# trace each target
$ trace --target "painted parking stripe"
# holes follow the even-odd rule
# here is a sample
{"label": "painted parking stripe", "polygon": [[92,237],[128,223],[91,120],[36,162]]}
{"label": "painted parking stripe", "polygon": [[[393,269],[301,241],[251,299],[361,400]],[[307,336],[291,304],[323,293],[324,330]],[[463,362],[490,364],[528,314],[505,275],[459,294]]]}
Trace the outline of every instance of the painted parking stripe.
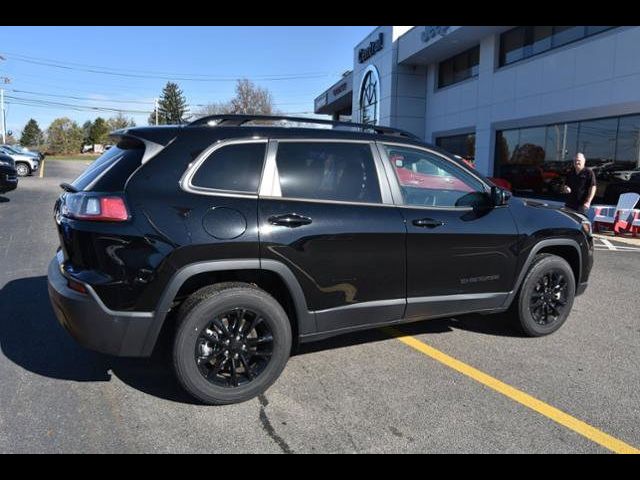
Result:
{"label": "painted parking stripe", "polygon": [[601,237],[601,242],[610,250],[617,250],[617,247],[612,244],[609,240],[602,238]]}
{"label": "painted parking stripe", "polygon": [[614,251],[607,247],[595,247],[595,250],[600,251],[610,251],[623,252],[627,251],[627,252],[631,251],[635,251],[640,252],[640,248],[634,247],[625,247],[617,246]]}
{"label": "painted parking stripe", "polygon": [[384,327],[383,331],[412,348],[437,361],[527,407],[569,429],[616,453],[640,454],[640,450],[595,428],[580,420],[501,381],[432,347],[411,336],[407,335],[394,327]]}

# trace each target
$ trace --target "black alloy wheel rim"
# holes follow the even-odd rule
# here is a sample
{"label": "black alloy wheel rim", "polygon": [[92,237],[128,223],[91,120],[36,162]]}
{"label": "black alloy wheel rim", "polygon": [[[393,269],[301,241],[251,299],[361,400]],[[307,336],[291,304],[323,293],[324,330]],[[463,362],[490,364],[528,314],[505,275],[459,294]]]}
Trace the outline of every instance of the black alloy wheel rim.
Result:
{"label": "black alloy wheel rim", "polygon": [[530,300],[530,311],[535,322],[540,325],[546,326],[558,320],[565,310],[567,302],[568,284],[564,272],[556,270],[551,270],[540,276],[533,290]]}
{"label": "black alloy wheel rim", "polygon": [[256,379],[265,369],[270,362],[273,352],[273,336],[268,324],[260,314],[252,310],[243,308],[235,308],[219,315],[207,324],[202,330],[196,341],[195,354],[195,360],[199,371],[207,381],[216,385],[231,388],[235,388],[249,383]]}

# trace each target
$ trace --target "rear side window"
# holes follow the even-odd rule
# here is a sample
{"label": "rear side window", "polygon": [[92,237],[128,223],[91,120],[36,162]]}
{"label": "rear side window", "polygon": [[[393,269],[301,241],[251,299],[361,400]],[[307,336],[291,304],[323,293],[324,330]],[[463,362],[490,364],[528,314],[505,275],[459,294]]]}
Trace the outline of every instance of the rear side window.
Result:
{"label": "rear side window", "polygon": [[277,157],[277,165],[279,176],[282,197],[370,203],[381,203],[381,196],[373,158],[369,144],[330,142],[282,142],[278,144]]}
{"label": "rear side window", "polygon": [[192,186],[201,188],[243,192],[257,193],[265,154],[266,142],[258,143],[244,143],[225,146],[216,150],[202,163],[190,182]]}
{"label": "rear side window", "polygon": [[130,139],[123,139],[115,146],[108,150],[96,160],[77,178],[73,181],[72,186],[81,191],[112,192],[122,191],[128,179],[141,164],[142,158],[144,154],[144,144],[138,140]]}

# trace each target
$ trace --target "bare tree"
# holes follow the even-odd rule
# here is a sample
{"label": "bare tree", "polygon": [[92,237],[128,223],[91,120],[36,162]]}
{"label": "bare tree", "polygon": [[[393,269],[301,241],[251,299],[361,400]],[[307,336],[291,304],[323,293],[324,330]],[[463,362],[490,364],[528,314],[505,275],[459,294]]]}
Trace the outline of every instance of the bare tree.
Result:
{"label": "bare tree", "polygon": [[257,86],[248,79],[243,79],[238,81],[236,88],[236,96],[230,101],[232,113],[240,114],[261,115],[270,115],[274,114],[273,98],[270,92],[266,89]]}
{"label": "bare tree", "polygon": [[209,104],[201,108],[196,115],[200,117],[209,115],[224,114],[266,115],[274,115],[278,113],[274,108],[272,95],[267,89],[259,87],[247,79],[242,79],[237,82],[235,95],[229,102],[217,102]]}

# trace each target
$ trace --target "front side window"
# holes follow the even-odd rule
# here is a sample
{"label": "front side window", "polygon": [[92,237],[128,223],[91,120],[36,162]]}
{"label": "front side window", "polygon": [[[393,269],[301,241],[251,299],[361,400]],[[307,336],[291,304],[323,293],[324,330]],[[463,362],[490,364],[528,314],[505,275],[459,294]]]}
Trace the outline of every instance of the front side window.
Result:
{"label": "front side window", "polygon": [[440,207],[468,207],[476,205],[484,199],[486,190],[483,183],[472,175],[461,168],[438,155],[427,151],[405,147],[386,146],[385,149],[399,182],[405,205]]}
{"label": "front side window", "polygon": [[230,191],[256,193],[259,185],[266,148],[266,141],[257,143],[246,143],[227,145],[216,150],[200,165],[191,182],[192,186],[201,188]]}
{"label": "front side window", "polygon": [[381,203],[381,196],[370,145],[365,143],[319,142],[279,142],[276,160],[282,197],[307,199],[372,203]]}

